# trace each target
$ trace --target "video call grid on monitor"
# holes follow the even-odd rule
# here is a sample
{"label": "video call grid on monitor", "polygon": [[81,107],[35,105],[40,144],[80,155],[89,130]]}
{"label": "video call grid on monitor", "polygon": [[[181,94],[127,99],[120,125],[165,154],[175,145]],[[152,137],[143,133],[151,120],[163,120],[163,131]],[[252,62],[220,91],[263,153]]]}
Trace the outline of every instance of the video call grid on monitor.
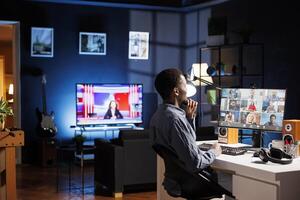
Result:
{"label": "video call grid on monitor", "polygon": [[281,131],[284,114],[286,90],[282,89],[244,89],[228,88],[224,88],[221,92],[220,113],[219,126],[256,129],[267,130]]}

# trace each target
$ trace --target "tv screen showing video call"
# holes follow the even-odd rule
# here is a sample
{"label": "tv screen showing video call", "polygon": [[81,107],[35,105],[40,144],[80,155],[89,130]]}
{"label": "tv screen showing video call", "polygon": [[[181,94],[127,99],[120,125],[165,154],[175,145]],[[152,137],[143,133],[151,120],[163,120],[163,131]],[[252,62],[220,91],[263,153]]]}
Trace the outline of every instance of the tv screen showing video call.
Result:
{"label": "tv screen showing video call", "polygon": [[76,125],[94,125],[117,124],[133,124],[142,123],[143,91],[143,84],[83,84],[79,83],[81,84],[76,84]]}
{"label": "tv screen showing video call", "polygon": [[226,88],[221,90],[221,94],[220,113],[219,126],[256,129],[268,130],[281,131],[284,114],[286,90],[282,89],[244,89]]}

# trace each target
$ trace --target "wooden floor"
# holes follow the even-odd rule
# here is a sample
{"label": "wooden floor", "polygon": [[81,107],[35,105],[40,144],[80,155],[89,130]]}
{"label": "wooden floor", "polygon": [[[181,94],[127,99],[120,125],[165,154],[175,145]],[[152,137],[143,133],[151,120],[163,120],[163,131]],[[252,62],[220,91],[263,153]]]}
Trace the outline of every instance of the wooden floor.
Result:
{"label": "wooden floor", "polygon": [[[38,166],[30,165],[18,165],[17,168],[17,199],[20,200],[77,200],[81,199],[92,200],[110,200],[115,199],[111,197],[95,195],[94,192],[93,173],[93,169],[85,168],[85,189],[81,190],[80,167],[73,167],[72,179],[71,183],[73,188],[70,192],[68,189],[68,173],[67,169],[62,168],[59,179],[60,183],[58,188],[60,192],[57,192],[56,175],[56,167],[44,168]],[[133,193],[123,194],[123,198],[119,198],[117,199],[132,200],[142,200],[147,199],[156,200],[156,191],[150,192]]]}

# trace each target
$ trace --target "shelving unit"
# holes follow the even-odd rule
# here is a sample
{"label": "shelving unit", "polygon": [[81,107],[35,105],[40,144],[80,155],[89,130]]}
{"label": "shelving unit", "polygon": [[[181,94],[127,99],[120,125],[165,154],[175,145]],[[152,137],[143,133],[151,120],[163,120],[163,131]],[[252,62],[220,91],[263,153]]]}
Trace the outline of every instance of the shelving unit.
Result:
{"label": "shelving unit", "polygon": [[[210,68],[216,71],[212,74],[213,84],[221,88],[264,88],[264,45],[261,43],[252,43],[246,44],[241,43],[237,44],[230,44],[226,45],[202,47],[199,53],[199,63],[207,63]],[[198,126],[217,126],[217,122],[219,113],[219,102],[220,90],[214,91],[215,89],[209,86],[203,88],[199,87],[200,101]],[[215,103],[211,103],[213,98]]]}

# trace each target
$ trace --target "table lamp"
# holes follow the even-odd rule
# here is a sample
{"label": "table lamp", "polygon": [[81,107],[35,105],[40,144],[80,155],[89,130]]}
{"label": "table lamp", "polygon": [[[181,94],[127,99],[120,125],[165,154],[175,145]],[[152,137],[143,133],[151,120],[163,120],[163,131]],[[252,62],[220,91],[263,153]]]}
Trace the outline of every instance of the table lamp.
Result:
{"label": "table lamp", "polygon": [[212,86],[216,89],[221,90],[221,88],[217,86],[213,83],[212,77],[207,73],[208,65],[207,63],[194,63],[192,66],[191,70],[190,68],[190,72],[187,76],[187,79],[189,83],[187,85],[187,96],[190,97],[195,95],[196,94],[196,90],[195,86]]}
{"label": "table lamp", "polygon": [[212,85],[213,83],[212,77],[208,75],[207,71],[208,67],[208,64],[206,63],[194,63],[192,66],[190,74],[190,76],[192,83],[196,86],[201,86]]}

